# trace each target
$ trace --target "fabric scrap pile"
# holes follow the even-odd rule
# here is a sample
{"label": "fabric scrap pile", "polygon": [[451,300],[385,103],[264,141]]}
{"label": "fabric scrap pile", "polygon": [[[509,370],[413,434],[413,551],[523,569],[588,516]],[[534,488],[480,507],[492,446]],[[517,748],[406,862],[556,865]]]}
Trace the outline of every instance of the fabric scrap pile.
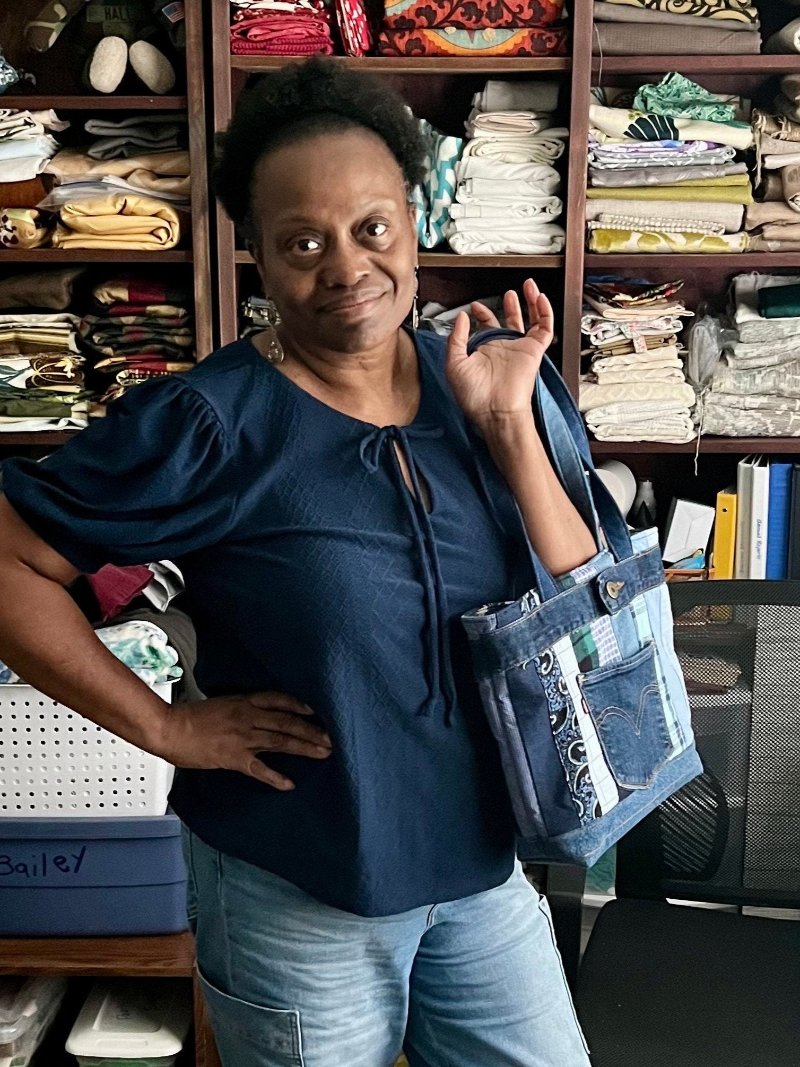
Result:
{"label": "fabric scrap pile", "polygon": [[87,120],[84,130],[95,138],[86,148],[65,148],[48,162],[47,171],[59,183],[38,206],[58,213],[53,246],[67,248],[147,251],[172,249],[180,242],[182,229],[181,213],[188,207],[190,190],[189,154],[186,150],[186,115],[166,113],[153,116],[133,116],[117,122],[102,118]]}
{"label": "fabric scrap pile", "polygon": [[593,49],[596,54],[607,56],[666,55],[719,55],[758,54],[762,48],[758,12],[754,4],[746,0],[663,0],[595,0]]}
{"label": "fabric scrap pile", "polygon": [[760,182],[759,189],[761,200],[746,207],[745,225],[750,235],[750,248],[755,251],[800,252],[800,74],[790,74],[782,79],[779,92],[770,109],[753,109],[753,124]]}
{"label": "fabric scrap pile", "polygon": [[187,371],[194,366],[194,329],[189,295],[186,289],[163,282],[136,278],[114,278],[97,285],[93,290],[94,309],[80,320],[80,333],[84,346],[97,356],[94,369],[102,374],[114,376],[112,382],[98,402],[100,407],[92,413],[103,414],[102,406],[124,394],[128,389],[146,380]]}
{"label": "fabric scrap pile", "polygon": [[800,436],[800,277],[749,273],[736,276],[733,285],[733,317],[735,328],[732,338],[724,340],[722,353],[703,397],[702,433],[729,436]]}
{"label": "fabric scrap pile", "polygon": [[565,230],[556,223],[564,207],[558,195],[562,178],[551,164],[563,154],[569,130],[554,126],[554,114],[558,101],[558,84],[544,81],[508,82],[490,80],[473,98],[473,107],[466,125],[468,141],[455,168],[456,191],[445,233],[452,250],[460,254],[486,255],[505,254],[541,255],[561,253],[565,240]]}
{"label": "fabric scrap pile", "polygon": [[387,0],[378,46],[380,54],[394,56],[468,56],[472,57],[507,56],[558,56],[567,54],[568,27],[563,18],[563,0],[456,0],[449,4],[433,4],[425,0]]}
{"label": "fabric scrap pile", "polygon": [[590,344],[581,354],[590,358],[589,370],[580,377],[579,408],[584,414],[588,428],[599,441],[656,441],[668,443],[686,443],[695,436],[692,410],[695,400],[694,390],[686,381],[681,356],[684,350],[678,339],[684,319],[694,316],[678,296],[684,282],[679,280],[665,283],[596,280],[589,278],[584,289],[585,306],[580,330]]}
{"label": "fabric scrap pile", "polygon": [[72,298],[73,284],[81,272],[80,267],[54,271],[45,271],[8,277],[0,281],[0,366],[0,432],[10,432],[79,429],[87,425],[87,401],[89,394],[85,386],[85,361],[80,351],[78,335],[79,318],[66,310]]}
{"label": "fabric scrap pile", "polygon": [[50,185],[43,173],[50,159],[60,148],[53,134],[67,128],[70,123],[60,120],[53,110],[36,111],[9,109],[0,109],[0,247],[31,249],[41,247],[48,243],[51,225],[50,216],[37,207],[46,194]]}
{"label": "fabric scrap pile", "polygon": [[231,0],[232,15],[231,32],[231,54],[236,55],[275,55],[298,56],[334,53],[334,45],[330,10],[322,0]]}
{"label": "fabric scrap pile", "polygon": [[753,146],[753,131],[749,120],[749,102],[734,96],[711,93],[678,73],[668,73],[658,85],[642,85],[631,100],[624,90],[593,89],[590,108],[589,169],[586,210],[589,250],[598,253],[725,253],[746,251],[750,244],[743,227],[744,209],[754,198],[746,163],[736,157]]}

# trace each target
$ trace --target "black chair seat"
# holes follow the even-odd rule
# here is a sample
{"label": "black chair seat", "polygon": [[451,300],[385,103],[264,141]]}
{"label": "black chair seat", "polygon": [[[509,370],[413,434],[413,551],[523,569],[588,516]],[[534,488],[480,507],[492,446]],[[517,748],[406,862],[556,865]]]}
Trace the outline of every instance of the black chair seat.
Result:
{"label": "black chair seat", "polygon": [[800,1063],[800,922],[749,916],[647,900],[623,899],[608,903],[599,914],[580,969],[575,1000],[590,1049],[594,1067],[797,1067]]}

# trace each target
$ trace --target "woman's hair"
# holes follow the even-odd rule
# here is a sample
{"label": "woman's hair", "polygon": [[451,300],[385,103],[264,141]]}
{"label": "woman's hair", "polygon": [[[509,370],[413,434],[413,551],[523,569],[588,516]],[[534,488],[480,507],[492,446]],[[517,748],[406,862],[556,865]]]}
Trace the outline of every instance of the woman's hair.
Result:
{"label": "woman's hair", "polygon": [[299,64],[290,64],[279,72],[259,78],[240,98],[227,132],[217,135],[217,156],[213,172],[213,182],[215,193],[233,222],[249,236],[252,229],[251,210],[251,188],[254,171],[261,158],[276,148],[320,133],[357,128],[367,129],[380,137],[395,157],[409,189],[423,179],[425,149],[418,123],[399,95],[375,78],[346,68],[332,61],[317,57]]}

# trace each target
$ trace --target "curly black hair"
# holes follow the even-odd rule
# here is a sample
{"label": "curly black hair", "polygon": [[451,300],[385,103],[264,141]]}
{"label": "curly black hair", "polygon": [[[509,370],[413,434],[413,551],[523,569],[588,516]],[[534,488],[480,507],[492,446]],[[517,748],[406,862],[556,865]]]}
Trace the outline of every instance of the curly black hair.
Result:
{"label": "curly black hair", "polygon": [[399,95],[373,76],[349,69],[329,59],[314,57],[304,62],[290,64],[277,73],[261,77],[241,95],[228,130],[217,136],[217,155],[213,171],[213,184],[216,195],[232,220],[246,236],[252,236],[251,211],[251,184],[256,165],[265,154],[278,147],[318,133],[364,127],[381,137],[397,160],[409,189],[421,181],[424,171],[424,143],[416,120]]}

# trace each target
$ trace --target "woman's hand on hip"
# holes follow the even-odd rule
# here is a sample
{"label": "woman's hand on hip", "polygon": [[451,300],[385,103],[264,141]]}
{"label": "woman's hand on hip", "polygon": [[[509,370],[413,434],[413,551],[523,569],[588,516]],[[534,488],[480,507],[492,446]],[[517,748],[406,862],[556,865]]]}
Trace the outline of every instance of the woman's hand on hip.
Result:
{"label": "woman's hand on hip", "polygon": [[[469,335],[469,316],[462,312],[456,319],[447,349],[447,377],[456,399],[465,415],[480,427],[531,417],[531,401],[541,361],[553,337],[553,312],[549,301],[532,279],[526,279],[523,288],[531,328],[519,339],[499,339],[480,346],[470,355],[466,354]],[[504,297],[504,312],[507,325],[510,329],[525,332],[519,297],[515,291],[508,291]],[[475,302],[471,309],[483,328],[499,327],[498,320],[486,306]]]}
{"label": "woman's hand on hip", "polygon": [[222,697],[173,705],[167,718],[166,734],[158,755],[179,767],[205,769],[224,769],[241,772],[280,790],[291,790],[295,784],[262,762],[258,754],[274,752],[325,760],[331,753],[331,741],[323,729],[307,719],[314,712],[300,701],[288,695],[275,692],[262,692],[242,696]]}

